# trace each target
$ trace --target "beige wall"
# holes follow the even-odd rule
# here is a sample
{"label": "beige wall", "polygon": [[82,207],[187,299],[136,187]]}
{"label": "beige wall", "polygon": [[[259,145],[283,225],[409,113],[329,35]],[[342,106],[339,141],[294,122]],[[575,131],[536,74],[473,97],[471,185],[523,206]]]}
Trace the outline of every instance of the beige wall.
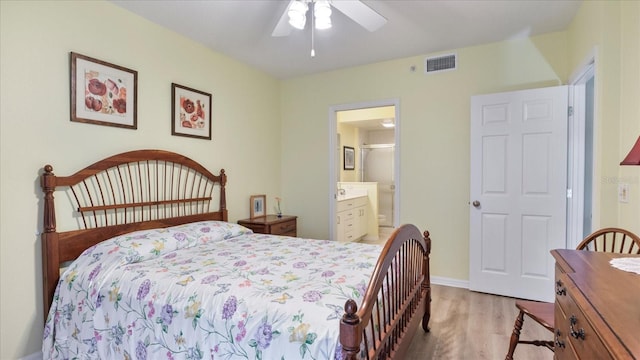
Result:
{"label": "beige wall", "polygon": [[[640,2],[636,1],[622,2],[621,11],[621,57],[620,126],[618,159],[623,159],[640,135],[640,86]],[[617,225],[631,230],[636,233],[640,234],[640,167],[628,166],[622,166],[619,171],[621,182],[630,184],[630,203],[620,203]]]}
{"label": "beige wall", "polygon": [[[463,280],[468,279],[469,185],[469,117],[471,95],[561,84],[567,73],[564,54],[566,47],[566,33],[555,33],[533,39],[497,43],[455,50],[459,57],[459,68],[455,71],[425,76],[422,72],[423,56],[400,59],[284,81],[282,88],[283,140],[282,148],[283,196],[294,202],[293,206],[300,217],[301,230],[307,237],[328,237],[329,189],[328,108],[339,104],[368,102],[398,97],[400,105],[400,223],[415,223],[419,228],[431,231],[433,241],[433,275]],[[410,68],[415,65],[419,70],[411,73]],[[297,120],[303,117],[309,120],[303,123]],[[308,188],[317,189],[309,193]]]}
{"label": "beige wall", "polygon": [[[107,2],[0,1],[1,104],[0,109],[0,197],[0,302],[0,359],[13,359],[40,351],[43,324],[40,239],[35,233],[41,229],[41,194],[38,183],[39,170],[46,164],[53,164],[55,174],[65,175],[100,158],[133,149],[158,148],[182,153],[211,169],[225,168],[229,177],[227,191],[231,221],[248,216],[250,194],[269,194],[271,202],[279,194],[280,176],[280,131],[278,82],[273,78],[209,50],[172,32],[159,27]],[[70,50],[138,71],[138,130],[133,130],[69,122],[69,54]],[[213,97],[213,137],[212,141],[171,136],[171,82],[211,93]]]}
{"label": "beige wall", "polygon": [[[159,148],[181,152],[212,169],[224,167],[229,175],[228,198],[231,221],[247,216],[249,195],[259,193],[282,197],[284,211],[298,215],[301,236],[327,238],[329,230],[329,139],[327,110],[334,105],[400,98],[401,220],[431,231],[433,240],[433,276],[468,280],[469,106],[471,95],[562,84],[596,45],[598,50],[597,119],[598,123],[597,178],[627,179],[632,184],[629,204],[617,204],[614,186],[600,183],[596,200],[600,209],[595,226],[619,224],[640,233],[639,167],[616,166],[640,132],[639,45],[639,2],[585,1],[569,30],[525,40],[503,42],[455,50],[459,56],[459,70],[427,76],[421,73],[423,55],[293,79],[280,82],[137,17],[107,2],[26,2],[0,1],[0,307],[0,359],[13,359],[39,351],[42,324],[40,240],[35,234],[41,228],[38,180],[39,169],[49,162],[60,175],[98,158],[137,148]],[[139,70],[138,131],[69,122],[69,50]],[[170,136],[170,82],[213,93],[213,141],[207,141]]]}
{"label": "beige wall", "polygon": [[[596,211],[594,215],[594,227],[617,226],[626,228],[636,233],[640,233],[640,167],[626,166],[618,166],[640,134],[640,53],[640,1],[585,1],[567,32],[568,45],[569,69],[576,69],[588,58],[595,57],[596,61],[595,109],[596,149],[594,158],[595,171],[594,186]],[[629,183],[629,203],[619,203],[617,197],[618,183]]]}
{"label": "beige wall", "polygon": [[[568,31],[524,39],[453,50],[459,55],[459,68],[455,71],[427,76],[408,70],[415,65],[420,69],[424,56],[406,58],[288,80],[282,85],[283,143],[282,167],[284,196],[292,199],[302,222],[301,231],[312,237],[327,237],[329,204],[328,167],[328,131],[326,109],[338,104],[367,102],[398,97],[400,104],[400,158],[401,176],[400,223],[412,223],[431,232],[433,241],[432,275],[466,281],[468,277],[469,195],[469,102],[472,95],[565,84],[595,47],[597,56],[596,115],[596,187],[594,227],[621,226],[640,233],[639,167],[619,167],[619,163],[639,134],[640,120],[638,113],[638,52],[639,2],[615,1],[585,1]],[[631,182],[629,204],[619,204],[617,200],[617,185],[610,184],[610,180]],[[303,123],[296,121],[304,115],[309,120]],[[315,207],[303,206],[311,201]],[[310,194],[308,188],[319,189]]]}

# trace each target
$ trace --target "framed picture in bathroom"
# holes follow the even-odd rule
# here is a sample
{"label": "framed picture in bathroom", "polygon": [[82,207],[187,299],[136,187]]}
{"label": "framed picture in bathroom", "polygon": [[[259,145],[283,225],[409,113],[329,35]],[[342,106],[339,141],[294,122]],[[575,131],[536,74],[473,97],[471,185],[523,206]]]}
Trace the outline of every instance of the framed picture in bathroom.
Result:
{"label": "framed picture in bathroom", "polygon": [[343,148],[343,169],[346,170],[354,170],[355,168],[355,150],[353,147],[345,146]]}

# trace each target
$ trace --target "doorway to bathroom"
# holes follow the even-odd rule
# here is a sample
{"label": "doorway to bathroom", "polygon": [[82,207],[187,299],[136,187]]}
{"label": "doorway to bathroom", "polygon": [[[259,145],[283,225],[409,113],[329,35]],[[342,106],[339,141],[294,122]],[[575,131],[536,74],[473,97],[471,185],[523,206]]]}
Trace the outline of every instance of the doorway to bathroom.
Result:
{"label": "doorway to bathroom", "polygon": [[[332,239],[344,241],[344,216],[338,210],[341,200],[362,189],[367,189],[369,205],[367,209],[367,232],[360,232],[360,236],[348,241],[379,242],[385,241],[398,225],[399,213],[399,162],[399,101],[395,99],[362,103],[349,104],[331,107],[329,112],[330,124],[330,148],[334,150],[330,154],[330,220],[330,232]],[[353,163],[350,157],[353,153]]]}
{"label": "doorway to bathroom", "polygon": [[[363,144],[360,148],[360,162],[361,168],[360,173],[362,182],[373,182],[377,183],[378,191],[378,227],[394,228],[394,219],[393,214],[395,185],[393,168],[394,168],[395,143],[381,143],[379,144]],[[393,133],[388,134],[393,136]]]}

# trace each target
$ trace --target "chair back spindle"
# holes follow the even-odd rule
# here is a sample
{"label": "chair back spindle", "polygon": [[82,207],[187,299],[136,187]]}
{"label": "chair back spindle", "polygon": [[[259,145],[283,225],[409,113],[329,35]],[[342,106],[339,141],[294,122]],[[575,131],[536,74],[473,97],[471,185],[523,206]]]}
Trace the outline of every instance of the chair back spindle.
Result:
{"label": "chair back spindle", "polygon": [[601,229],[593,233],[583,240],[577,247],[578,250],[627,254],[640,254],[640,237],[625,229],[611,227]]}

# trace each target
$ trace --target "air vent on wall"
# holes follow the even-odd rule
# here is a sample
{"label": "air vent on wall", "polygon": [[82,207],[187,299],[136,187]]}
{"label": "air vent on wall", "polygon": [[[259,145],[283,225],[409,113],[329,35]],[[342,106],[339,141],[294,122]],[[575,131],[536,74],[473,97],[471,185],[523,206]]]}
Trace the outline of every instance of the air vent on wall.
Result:
{"label": "air vent on wall", "polygon": [[425,74],[429,74],[438,72],[455,70],[457,66],[457,57],[455,53],[434,57],[430,57],[425,59]]}

